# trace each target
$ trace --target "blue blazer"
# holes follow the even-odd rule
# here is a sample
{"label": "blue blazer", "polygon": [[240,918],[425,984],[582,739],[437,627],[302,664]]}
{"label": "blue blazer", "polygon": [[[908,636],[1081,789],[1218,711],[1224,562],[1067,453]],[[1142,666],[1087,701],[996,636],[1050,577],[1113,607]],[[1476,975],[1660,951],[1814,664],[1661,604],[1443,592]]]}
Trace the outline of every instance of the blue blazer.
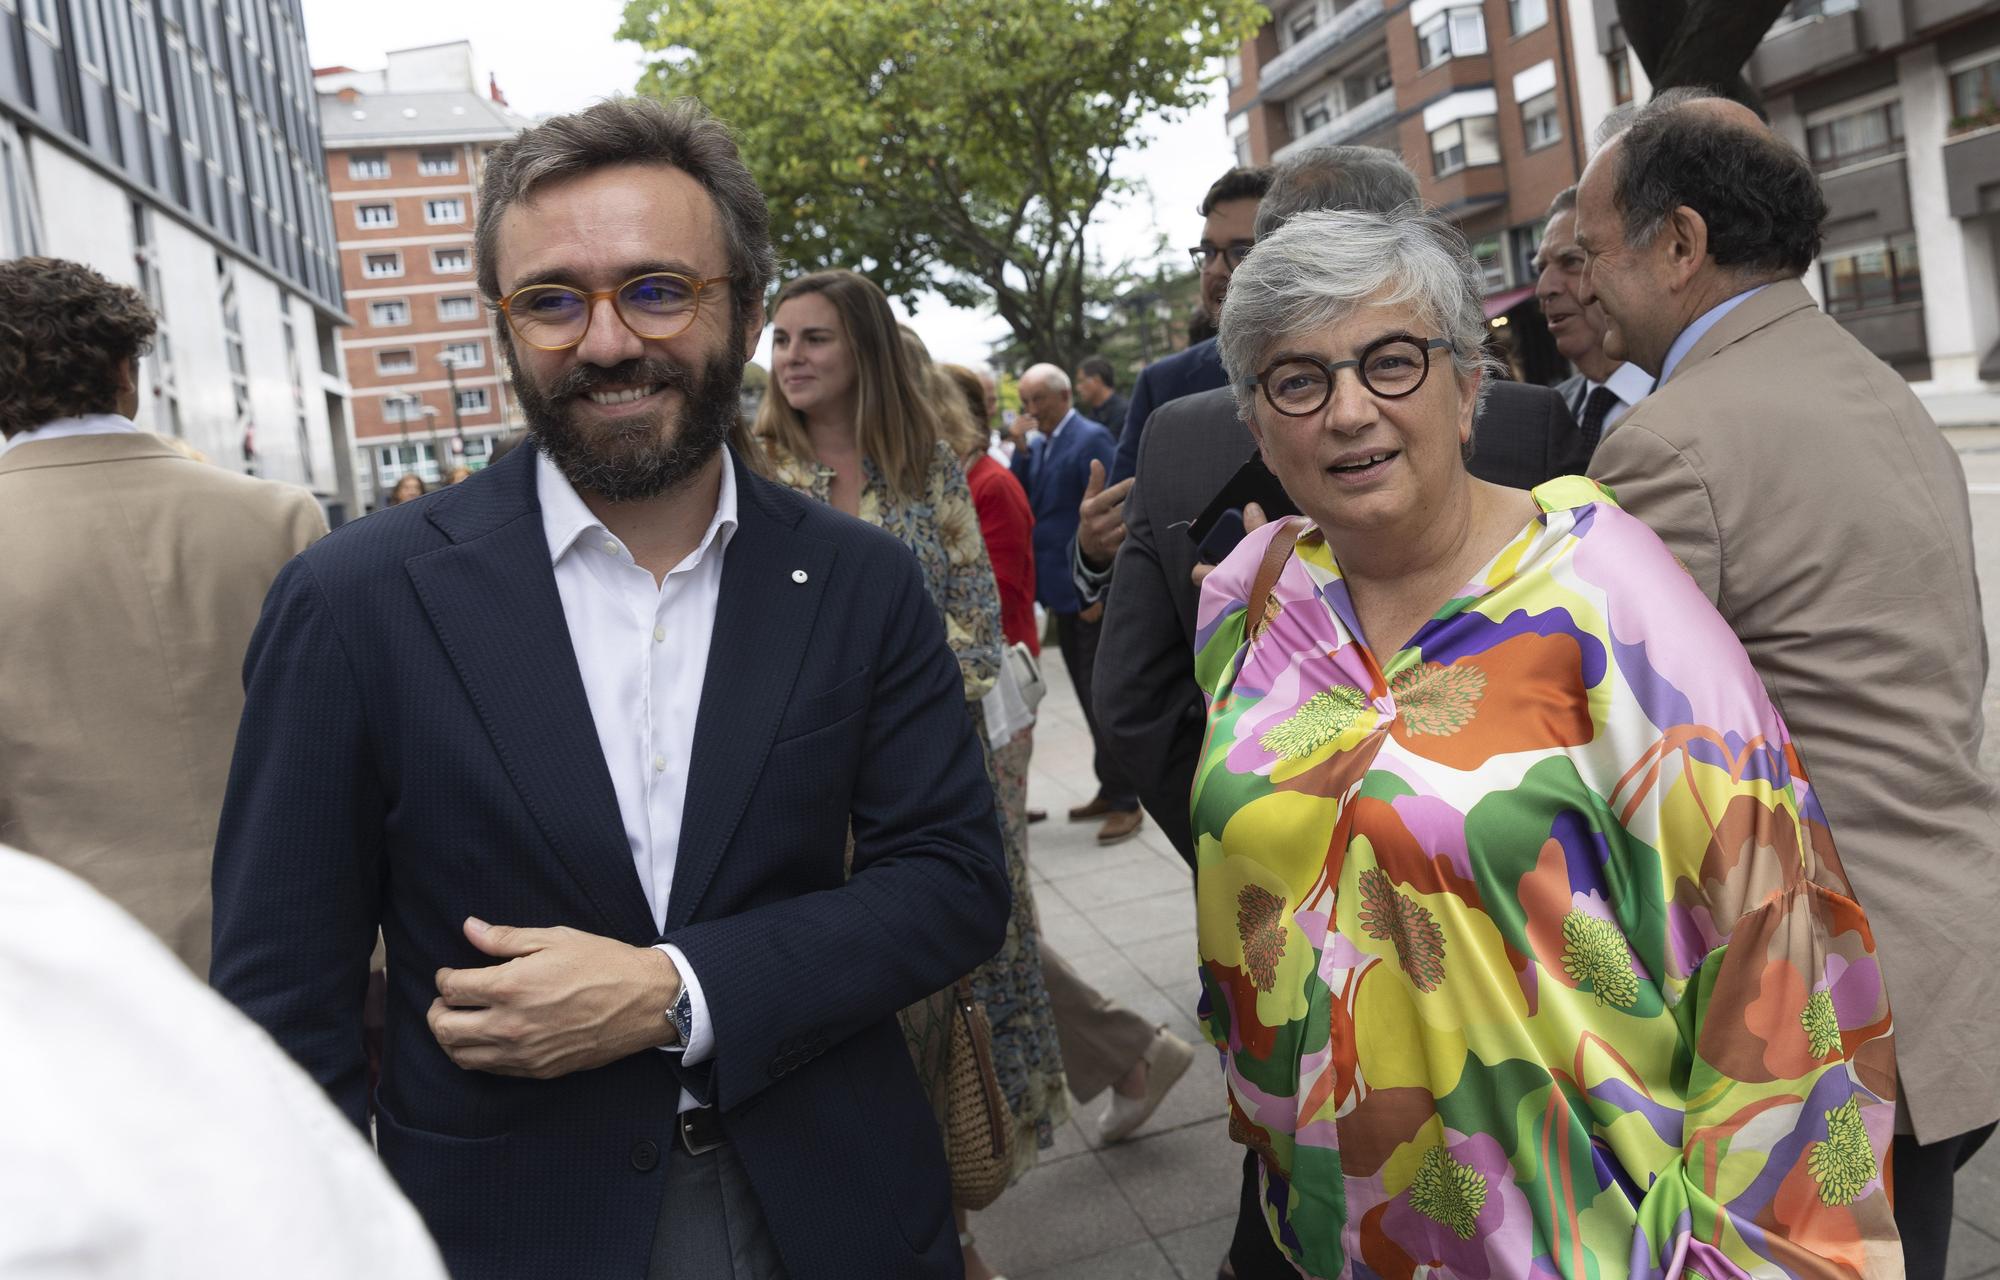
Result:
{"label": "blue blazer", "polygon": [[1148,416],[1164,403],[1226,385],[1227,380],[1216,339],[1209,339],[1147,365],[1135,384],[1108,483],[1114,484],[1135,474],[1139,449]]}
{"label": "blue blazer", "polygon": [[1109,472],[1117,446],[1107,428],[1071,410],[1053,440],[1047,436],[1032,439],[1027,449],[1017,449],[1011,468],[1027,492],[1035,519],[1033,535],[1037,598],[1050,612],[1066,614],[1078,613],[1084,605],[1072,581],[1070,559],[1079,524],[1079,507],[1089,483],[1090,461],[1099,461]]}
{"label": "blue blazer", "polygon": [[[727,550],[667,921],[657,929],[635,870],[564,619],[537,499],[533,449],[522,448],[464,484],[346,525],[291,562],[274,584],[245,661],[247,700],[216,848],[213,983],[300,1061],[358,1127],[367,1121],[361,1007],[376,929],[386,938],[389,984],[378,1149],[459,1277],[645,1276],[681,1088],[719,1108],[792,1277],[955,1277],[962,1271],[940,1138],[894,1014],[994,954],[1008,920],[1009,892],[991,791],[951,653],[913,557],[890,536],[736,468],[740,523]],[[701,978],[716,1038],[715,1057],[692,1069],[656,1049],[546,1082],[457,1068],[426,1026],[437,967],[491,964],[462,939],[467,914],[503,924],[573,927],[639,945],[676,942]],[[851,880],[842,867],[850,820],[855,844]]]}

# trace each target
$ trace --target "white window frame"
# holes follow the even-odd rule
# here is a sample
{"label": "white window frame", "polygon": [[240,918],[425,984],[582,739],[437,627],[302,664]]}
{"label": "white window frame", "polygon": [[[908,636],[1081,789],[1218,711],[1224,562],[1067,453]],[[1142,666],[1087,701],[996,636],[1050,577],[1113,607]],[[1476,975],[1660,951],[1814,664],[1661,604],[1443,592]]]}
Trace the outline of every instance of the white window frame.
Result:
{"label": "white window frame", "polygon": [[[437,319],[449,322],[478,320],[479,310],[477,298],[471,295],[440,295],[437,300]],[[446,307],[448,303],[464,303],[463,313],[447,313]]]}
{"label": "white window frame", "polygon": [[385,180],[390,176],[388,159],[385,153],[350,154],[348,158],[348,172],[350,180],[363,181]]}
{"label": "white window frame", "polygon": [[[464,197],[444,197],[425,200],[425,220],[428,225],[462,224],[466,221],[465,202]],[[439,216],[440,206],[447,208],[447,216]]]}
{"label": "white window frame", "polygon": [[[1508,6],[1510,27],[1513,35],[1518,36],[1537,30],[1547,25],[1549,18],[1549,0],[1509,0]],[[1540,18],[1529,25],[1521,26],[1520,17],[1523,7],[1529,4],[1539,6]]]}
{"label": "white window frame", "polygon": [[491,405],[489,388],[484,387],[463,388],[458,391],[456,400],[457,408],[460,413],[485,413],[490,411]]}
{"label": "white window frame", "polygon": [[[364,279],[385,279],[401,277],[404,273],[403,257],[400,251],[377,251],[362,254],[362,272]],[[393,269],[378,270],[375,263],[380,259],[393,259]]]}
{"label": "white window frame", "polygon": [[[453,176],[459,172],[459,158],[456,150],[444,151],[419,152],[418,165],[418,175],[424,177]],[[439,165],[437,157],[443,157],[443,163]]]}
{"label": "white window frame", "polygon": [[[1284,26],[1289,38],[1287,43],[1288,47],[1295,45],[1313,34],[1321,26],[1323,19],[1316,2],[1301,4],[1286,16]],[[1307,20],[1303,30],[1299,30],[1301,18]]]}
{"label": "white window frame", "polygon": [[[1559,100],[1555,89],[1549,89],[1533,96],[1520,104],[1524,144],[1524,150],[1528,153],[1533,153],[1563,141],[1563,127]],[[1530,121],[1544,117],[1554,121],[1553,132],[1538,141],[1534,136]],[[1547,111],[1530,113],[1530,106],[1547,101]]]}
{"label": "white window frame", "polygon": [[478,340],[445,343],[442,354],[443,358],[450,360],[457,370],[484,368],[486,361],[484,343]]}
{"label": "white window frame", "polygon": [[[408,348],[377,349],[375,360],[377,373],[386,376],[415,373],[417,366],[415,350]],[[399,399],[391,397],[384,404],[402,404]],[[403,357],[399,362],[392,357]]]}
{"label": "white window frame", "polygon": [[[393,202],[355,203],[355,223],[357,227],[366,229],[394,227],[398,225],[397,211]],[[386,211],[386,218],[372,218],[368,216],[371,211]]]}
{"label": "white window frame", "polygon": [[[433,272],[439,274],[465,274],[471,271],[471,257],[469,248],[463,245],[434,248],[431,253],[431,263]],[[445,266],[440,257],[448,254],[461,256],[463,260],[461,265]]]}
{"label": "white window frame", "polygon": [[[381,299],[369,302],[369,320],[372,328],[408,326],[412,321],[411,307],[406,299]],[[400,318],[383,319],[382,311],[390,308],[399,309]]]}
{"label": "white window frame", "polygon": [[[1330,123],[1338,113],[1333,108],[1331,91],[1319,93],[1301,106],[1299,117],[1299,136],[1304,136]],[[1316,110],[1322,117],[1316,125],[1311,118]]]}
{"label": "white window frame", "polygon": [[[1499,162],[1497,116],[1479,115],[1460,118],[1442,124],[1428,133],[1433,167],[1433,176],[1439,179],[1454,175],[1467,169],[1491,165]],[[1480,121],[1487,121],[1493,125],[1495,137],[1495,153],[1492,158],[1474,160],[1471,154],[1468,125]],[[1462,157],[1459,163],[1449,168],[1439,168],[1439,149],[1437,142],[1439,135],[1447,131],[1456,131],[1458,139],[1457,145]]]}

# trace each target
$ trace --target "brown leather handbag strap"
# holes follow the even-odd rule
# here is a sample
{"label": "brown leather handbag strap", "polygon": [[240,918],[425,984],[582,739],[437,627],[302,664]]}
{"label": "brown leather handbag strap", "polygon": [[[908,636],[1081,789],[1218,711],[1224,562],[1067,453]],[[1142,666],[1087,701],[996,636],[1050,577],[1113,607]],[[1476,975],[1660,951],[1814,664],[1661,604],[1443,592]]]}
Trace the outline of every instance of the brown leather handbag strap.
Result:
{"label": "brown leather handbag strap", "polygon": [[1255,636],[1262,622],[1267,603],[1282,571],[1303,531],[1295,517],[1286,516],[1280,522],[1280,528],[1267,547],[1252,585],[1246,617],[1245,640]]}
{"label": "brown leather handbag strap", "polygon": [[982,1020],[976,1015],[977,1001],[969,976],[958,980],[954,987],[954,1002],[957,1014],[962,1020],[976,1061],[986,1103],[992,1154],[996,1160],[1005,1154],[1010,1118],[1005,1109],[1004,1095],[999,1084],[990,1041],[990,1026],[982,1028]]}

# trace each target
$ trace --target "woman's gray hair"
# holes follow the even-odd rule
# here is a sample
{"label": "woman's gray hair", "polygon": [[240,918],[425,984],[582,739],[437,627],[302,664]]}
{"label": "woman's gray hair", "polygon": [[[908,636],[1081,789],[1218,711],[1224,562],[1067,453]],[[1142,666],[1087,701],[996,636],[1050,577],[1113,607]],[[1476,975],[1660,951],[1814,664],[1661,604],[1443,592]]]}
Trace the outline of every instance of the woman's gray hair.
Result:
{"label": "woman's gray hair", "polygon": [[1459,231],[1437,215],[1413,209],[1392,212],[1312,211],[1298,214],[1257,245],[1231,276],[1220,322],[1220,353],[1243,418],[1249,419],[1257,389],[1243,384],[1260,373],[1267,355],[1290,340],[1337,325],[1365,304],[1398,305],[1415,302],[1420,316],[1450,342],[1453,366],[1460,375],[1497,372],[1498,364],[1483,351],[1488,330],[1481,299],[1482,272]]}

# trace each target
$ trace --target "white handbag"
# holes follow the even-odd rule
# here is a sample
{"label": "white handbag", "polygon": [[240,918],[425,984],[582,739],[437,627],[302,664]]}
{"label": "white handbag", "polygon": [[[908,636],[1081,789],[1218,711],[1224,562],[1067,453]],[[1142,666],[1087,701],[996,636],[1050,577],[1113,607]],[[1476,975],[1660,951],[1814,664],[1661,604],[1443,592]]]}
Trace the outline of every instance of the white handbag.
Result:
{"label": "white handbag", "polygon": [[1017,643],[1004,648],[994,687],[984,696],[983,707],[989,742],[997,750],[1034,725],[1036,709],[1047,691],[1037,661],[1025,644]]}

